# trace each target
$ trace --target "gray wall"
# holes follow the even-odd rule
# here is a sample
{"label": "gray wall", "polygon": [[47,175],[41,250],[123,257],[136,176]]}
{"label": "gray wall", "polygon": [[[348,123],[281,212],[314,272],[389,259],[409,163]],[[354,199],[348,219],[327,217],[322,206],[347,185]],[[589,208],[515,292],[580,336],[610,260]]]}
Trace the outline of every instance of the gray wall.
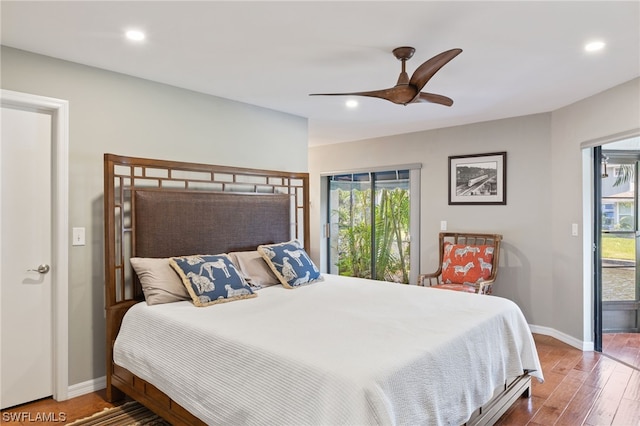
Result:
{"label": "gray wall", "polygon": [[[581,144],[590,140],[640,128],[639,88],[640,78],[554,112],[334,145],[314,146],[309,149],[309,171],[311,175],[312,224],[319,224],[323,207],[320,203],[320,175],[327,172],[421,162],[423,166],[421,178],[421,254],[420,271],[430,272],[436,269],[437,236],[441,219],[448,221],[448,230],[494,232],[503,234],[504,241],[495,293],[518,303],[530,324],[567,336],[576,343],[592,341],[591,318],[591,284],[585,285],[583,278],[583,202],[582,185],[583,177]],[[447,179],[448,156],[507,151],[507,206],[448,206]],[[320,225],[312,226],[313,255],[322,265]],[[571,222],[580,224],[580,237],[570,236]]]}
{"label": "gray wall", "polygon": [[307,119],[81,65],[2,46],[1,85],[3,89],[68,100],[70,116],[69,167],[69,227],[86,227],[87,246],[69,248],[69,384],[74,385],[105,375],[105,350],[103,240],[103,156],[105,152],[123,155],[244,167],[296,171],[307,171]]}

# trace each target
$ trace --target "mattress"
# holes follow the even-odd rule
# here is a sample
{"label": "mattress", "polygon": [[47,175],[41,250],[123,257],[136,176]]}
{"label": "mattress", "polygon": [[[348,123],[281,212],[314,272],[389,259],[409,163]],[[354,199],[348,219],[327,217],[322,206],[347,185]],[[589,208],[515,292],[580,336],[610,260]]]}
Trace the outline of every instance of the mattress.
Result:
{"label": "mattress", "polygon": [[132,307],[126,314],[114,347],[114,362],[158,388],[209,425],[460,425],[468,419],[474,410],[490,399],[496,387],[526,371],[543,381],[543,376],[532,336],[522,313],[517,305],[507,299],[333,275],[323,275],[323,281],[291,290],[278,285],[259,290],[258,297],[205,307],[196,307],[187,301],[151,306],[141,303]]}

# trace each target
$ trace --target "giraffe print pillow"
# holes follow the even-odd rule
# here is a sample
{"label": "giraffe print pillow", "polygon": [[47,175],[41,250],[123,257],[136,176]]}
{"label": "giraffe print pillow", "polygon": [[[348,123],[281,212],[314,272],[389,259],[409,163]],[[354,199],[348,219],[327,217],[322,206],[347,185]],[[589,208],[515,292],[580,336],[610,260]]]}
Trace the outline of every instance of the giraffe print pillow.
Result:
{"label": "giraffe print pillow", "polygon": [[442,270],[442,281],[445,283],[455,283],[459,284],[468,283],[476,283],[482,280],[486,280],[491,275],[492,269],[493,249],[493,245],[475,245],[453,244],[446,242],[444,248]]}
{"label": "giraffe print pillow", "polygon": [[301,285],[317,281],[321,278],[320,272],[304,249],[301,243],[297,240],[293,240],[285,243],[258,246],[258,251],[285,288],[295,288]]}
{"label": "giraffe print pillow", "polygon": [[196,306],[208,306],[213,304],[245,298],[255,297],[257,295],[251,289],[249,285],[239,273],[229,257],[225,254],[219,255],[198,255],[170,258],[170,264],[177,272]]}

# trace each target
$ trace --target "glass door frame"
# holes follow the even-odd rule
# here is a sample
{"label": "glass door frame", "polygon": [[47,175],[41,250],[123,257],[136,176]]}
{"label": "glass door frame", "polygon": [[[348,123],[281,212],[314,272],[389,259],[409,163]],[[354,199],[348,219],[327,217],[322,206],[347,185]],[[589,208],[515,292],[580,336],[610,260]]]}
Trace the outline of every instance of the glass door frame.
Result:
{"label": "glass door frame", "polygon": [[602,146],[597,146],[593,148],[593,177],[594,181],[593,224],[593,271],[594,293],[594,350],[598,352],[602,352],[602,342],[603,338],[602,315],[603,311],[602,306],[602,257],[601,253],[602,229],[602,181],[601,177],[602,157]]}
{"label": "glass door frame", "polygon": [[[593,152],[594,188],[594,207],[593,214],[594,236],[594,265],[593,269],[594,289],[594,349],[602,352],[602,340],[604,332],[616,332],[629,333],[640,332],[640,273],[638,257],[640,257],[639,220],[640,207],[638,203],[638,193],[640,152],[636,150],[613,150],[607,149],[609,143],[594,147]],[[620,235],[631,235],[634,241],[635,261],[634,275],[635,281],[634,300],[603,300],[604,295],[603,258],[603,234]],[[634,176],[632,184],[633,192],[633,214],[632,229],[628,231],[612,230],[604,229],[603,216],[603,197],[603,191],[602,184],[604,167],[609,159],[614,164],[633,164],[634,170]]]}

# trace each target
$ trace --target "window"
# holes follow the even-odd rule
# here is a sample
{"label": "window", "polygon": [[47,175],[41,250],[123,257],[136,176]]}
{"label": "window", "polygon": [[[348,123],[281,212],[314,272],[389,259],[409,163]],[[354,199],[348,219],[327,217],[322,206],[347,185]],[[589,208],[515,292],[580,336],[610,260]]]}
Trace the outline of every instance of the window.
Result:
{"label": "window", "polygon": [[602,208],[602,224],[603,228],[609,230],[613,228],[615,219],[615,205],[612,203],[605,203],[603,199]]}

